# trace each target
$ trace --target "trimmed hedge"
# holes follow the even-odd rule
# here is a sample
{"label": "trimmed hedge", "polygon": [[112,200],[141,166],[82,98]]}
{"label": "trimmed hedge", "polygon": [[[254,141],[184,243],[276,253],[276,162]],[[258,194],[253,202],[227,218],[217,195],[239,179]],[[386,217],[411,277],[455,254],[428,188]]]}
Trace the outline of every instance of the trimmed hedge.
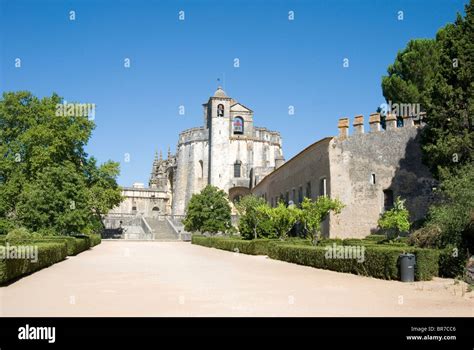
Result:
{"label": "trimmed hedge", "polygon": [[236,252],[252,255],[268,255],[268,244],[274,240],[266,239],[244,240],[236,238],[220,237],[209,237],[198,235],[193,235],[190,243],[207,247],[213,247],[219,249]]}
{"label": "trimmed hedge", "polygon": [[26,275],[43,268],[54,264],[65,259],[67,255],[67,247],[65,242],[48,242],[34,243],[32,242],[31,244],[38,247],[38,262],[33,262],[29,259],[6,259],[0,260],[0,284],[4,284],[19,277]]}
{"label": "trimmed hedge", "polygon": [[[249,240],[244,240],[236,238],[220,237],[208,237],[197,235],[192,235],[192,243],[208,247],[254,255],[267,255],[271,258],[275,259],[318,268],[361,275],[390,280],[399,280],[399,254],[404,253],[412,253],[416,255],[415,280],[429,280],[439,275],[439,250],[415,248],[401,244],[381,244],[376,241],[366,242],[360,239],[336,240],[324,240],[324,245],[313,246],[308,242],[301,240],[282,241],[265,239]],[[341,241],[345,246],[352,245],[365,247],[363,262],[358,262],[354,259],[325,259],[326,251],[325,246],[335,244],[342,246]]]}
{"label": "trimmed hedge", "polygon": [[366,241],[371,241],[378,242],[382,241],[386,239],[386,236],[384,235],[377,234],[374,234],[367,236],[364,238],[362,238]]}
{"label": "trimmed hedge", "polygon": [[101,242],[101,235],[99,234],[90,234],[89,237],[90,237],[91,247],[93,247],[100,244]]}
{"label": "trimmed hedge", "polygon": [[429,280],[440,275],[439,260],[440,255],[440,251],[435,249],[416,248],[412,247],[407,251],[416,255],[415,276],[416,280]]}
{"label": "trimmed hedge", "polygon": [[390,280],[399,280],[399,254],[406,252],[415,253],[417,260],[415,271],[415,280],[429,280],[438,275],[438,261],[439,251],[428,249],[407,249],[404,247],[397,247],[378,245],[365,245],[364,262],[358,262],[354,259],[326,259],[326,248],[319,246],[300,246],[281,244],[271,244],[268,249],[270,258],[318,268],[361,275]]}
{"label": "trimmed hedge", "polygon": [[89,245],[88,241],[83,239],[70,236],[47,236],[40,239],[33,240],[33,242],[39,242],[37,243],[46,242],[65,242],[67,249],[67,255],[72,256],[76,255],[84,251],[89,249]]}
{"label": "trimmed hedge", "polygon": [[319,246],[311,247],[293,246],[281,244],[282,245],[271,245],[269,248],[269,257],[275,259],[294,263],[307,266],[341,272],[351,273],[385,279],[399,279],[398,267],[397,265],[398,257],[401,252],[399,249],[395,249],[384,247],[382,248],[366,247],[365,252],[365,260],[359,263],[354,259],[326,259],[326,248]]}

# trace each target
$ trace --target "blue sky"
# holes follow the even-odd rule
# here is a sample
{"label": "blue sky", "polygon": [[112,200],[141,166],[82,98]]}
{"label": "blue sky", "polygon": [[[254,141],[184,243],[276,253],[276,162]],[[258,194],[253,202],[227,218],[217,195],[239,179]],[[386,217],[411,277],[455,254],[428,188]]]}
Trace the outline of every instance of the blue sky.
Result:
{"label": "blue sky", "polygon": [[[339,1],[189,1],[33,0],[0,0],[0,91],[28,90],[41,97],[56,92],[69,102],[96,103],[96,128],[86,150],[101,161],[112,159],[121,163],[120,184],[127,186],[136,181],[147,183],[155,150],[175,149],[179,131],[203,124],[202,105],[215,91],[220,77],[226,93],[253,110],[256,125],[280,131],[283,138],[284,155],[288,159],[310,144],[323,137],[337,134],[337,119],[362,114],[367,117],[384,101],[381,90],[381,79],[399,51],[412,38],[432,38],[440,27],[454,20],[457,12],[462,12],[468,0],[422,0],[388,1],[383,0]],[[179,10],[185,11],[185,21],[178,21]],[[76,11],[76,21],[69,20],[69,11]],[[288,11],[295,11],[295,20],[288,21]],[[131,68],[124,68],[124,58],[130,58]],[[288,115],[289,105],[295,106],[295,115]],[[15,58],[21,58],[21,68],[15,68]],[[349,68],[343,68],[343,58],[349,58]],[[240,68],[234,68],[234,58],[240,59]],[[185,106],[185,116],[179,114],[179,105]],[[403,20],[398,20],[398,11],[403,11]],[[127,152],[131,162],[124,162]]]}

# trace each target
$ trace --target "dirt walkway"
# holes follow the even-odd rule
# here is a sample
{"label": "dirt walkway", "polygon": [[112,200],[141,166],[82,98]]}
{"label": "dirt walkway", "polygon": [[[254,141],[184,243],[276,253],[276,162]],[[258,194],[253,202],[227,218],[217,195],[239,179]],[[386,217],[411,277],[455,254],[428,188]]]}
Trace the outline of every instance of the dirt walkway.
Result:
{"label": "dirt walkway", "polygon": [[0,288],[0,316],[7,316],[470,316],[474,316],[474,293],[464,294],[462,284],[454,284],[454,280],[438,279],[428,282],[406,283],[387,281],[316,269],[273,260],[262,256],[251,256],[202,247],[180,242],[106,242],[88,251],[26,277],[6,287]]}

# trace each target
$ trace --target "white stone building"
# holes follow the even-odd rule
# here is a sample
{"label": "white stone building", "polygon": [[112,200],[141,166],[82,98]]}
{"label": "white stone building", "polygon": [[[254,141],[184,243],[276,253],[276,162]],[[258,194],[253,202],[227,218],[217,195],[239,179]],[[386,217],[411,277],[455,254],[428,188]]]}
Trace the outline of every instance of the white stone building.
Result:
{"label": "white stone building", "polygon": [[[167,159],[163,159],[161,153],[155,157],[148,190],[124,189],[125,203],[113,211],[133,209],[146,217],[161,214],[184,215],[189,201],[192,195],[199,192],[208,184],[216,186],[228,193],[231,202],[248,193],[265,176],[284,163],[280,133],[254,125],[253,111],[229,96],[219,87],[215,93],[203,106],[203,126],[189,129],[180,133],[176,153],[172,155],[169,150]],[[143,192],[147,195],[135,195]],[[144,201],[153,203],[140,203]],[[129,198],[130,193],[134,198]]]}

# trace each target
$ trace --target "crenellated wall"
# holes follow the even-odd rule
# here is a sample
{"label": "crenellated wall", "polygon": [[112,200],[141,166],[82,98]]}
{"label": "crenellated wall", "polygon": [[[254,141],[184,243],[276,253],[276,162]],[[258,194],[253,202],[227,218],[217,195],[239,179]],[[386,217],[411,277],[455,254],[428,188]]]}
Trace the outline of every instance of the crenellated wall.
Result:
{"label": "crenellated wall", "polygon": [[267,176],[251,192],[263,197],[272,205],[276,205],[279,198],[287,202],[292,201],[297,205],[301,200],[301,190],[304,196],[314,198],[326,194],[341,200],[346,205],[339,215],[331,215],[323,227],[323,232],[331,237],[364,237],[377,230],[377,222],[381,213],[390,208],[390,200],[399,196],[406,200],[406,206],[410,213],[412,222],[422,219],[433,199],[432,190],[436,183],[428,169],[423,165],[420,143],[420,133],[423,126],[415,125],[412,118],[404,118],[403,126],[397,127],[397,118],[390,114],[386,117],[386,130],[382,130],[380,114],[375,113],[370,115],[367,133],[363,115],[357,115],[352,122],[352,133],[349,132],[350,126],[350,118],[340,118],[338,124],[339,136],[323,139],[311,145]]}
{"label": "crenellated wall", "polygon": [[353,132],[349,134],[349,118],[340,118],[338,126],[340,131],[339,136],[332,139],[329,149],[331,180],[330,196],[339,198],[346,206],[338,216],[331,216],[330,225],[331,236],[338,237],[362,237],[377,230],[377,222],[381,214],[386,208],[386,200],[392,195],[383,193],[390,190],[394,199],[399,196],[406,200],[406,206],[410,213],[412,223],[426,216],[427,209],[433,198],[432,189],[436,184],[429,171],[422,163],[422,156],[420,144],[420,137],[421,127],[414,125],[412,118],[405,118],[402,126],[397,127],[397,121],[395,115],[389,114],[386,119],[386,130],[382,130],[380,126],[380,116],[377,112],[370,115],[369,122],[370,132],[365,132],[363,115],[356,116],[353,121]]}

